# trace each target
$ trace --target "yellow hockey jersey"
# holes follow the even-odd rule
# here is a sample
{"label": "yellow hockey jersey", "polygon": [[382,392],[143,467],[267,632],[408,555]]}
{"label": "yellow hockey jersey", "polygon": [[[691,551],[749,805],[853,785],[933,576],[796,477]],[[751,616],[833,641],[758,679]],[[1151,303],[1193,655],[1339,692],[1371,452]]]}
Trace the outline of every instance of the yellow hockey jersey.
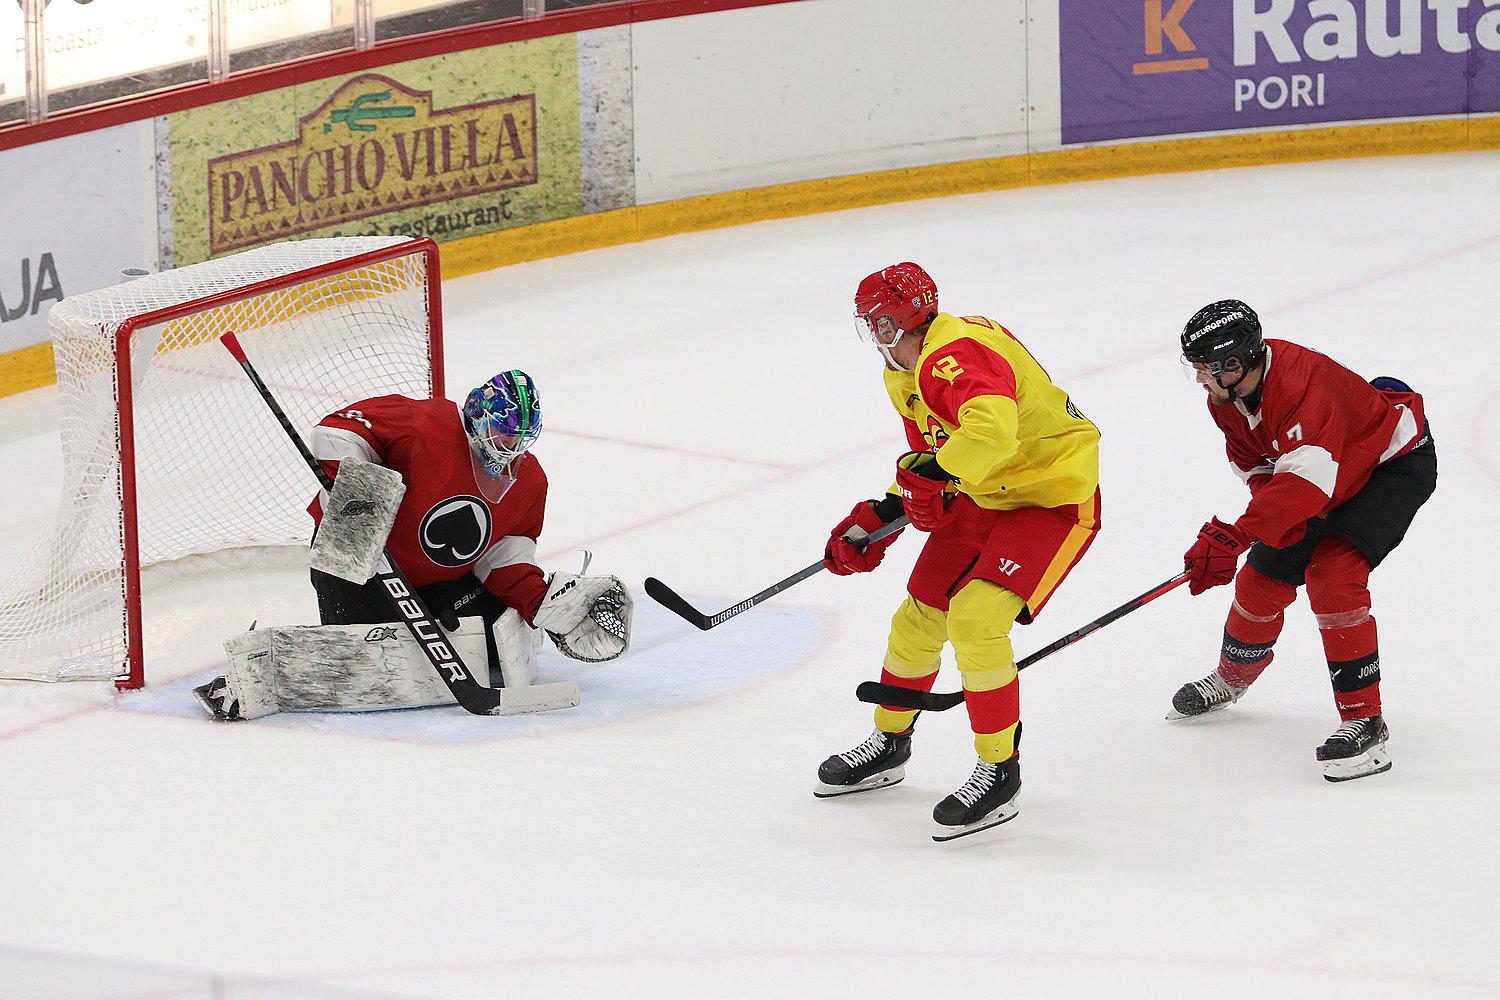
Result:
{"label": "yellow hockey jersey", "polygon": [[908,441],[913,449],[935,451],[941,466],[957,479],[956,487],[984,508],[1050,507],[1086,503],[1098,488],[1098,430],[1074,405],[1020,342],[1000,324],[981,316],[958,317],[941,312],[931,324],[915,369],[907,372],[885,371],[886,389],[896,409],[905,418]]}

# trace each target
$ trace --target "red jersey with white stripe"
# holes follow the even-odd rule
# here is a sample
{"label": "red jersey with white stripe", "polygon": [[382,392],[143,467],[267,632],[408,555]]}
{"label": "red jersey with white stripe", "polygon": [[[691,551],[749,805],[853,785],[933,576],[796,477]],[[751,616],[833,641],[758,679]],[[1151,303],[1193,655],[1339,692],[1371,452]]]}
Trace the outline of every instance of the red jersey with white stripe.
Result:
{"label": "red jersey with white stripe", "polygon": [[1213,419],[1225,435],[1229,461],[1251,490],[1253,499],[1235,525],[1271,546],[1286,547],[1302,539],[1308,519],[1327,515],[1362,489],[1377,466],[1416,448],[1424,437],[1425,417],[1421,395],[1376,390],[1361,377],[1319,352],[1282,340],[1266,340],[1267,354],[1258,408],[1252,414],[1241,400],[1230,404],[1207,403]]}
{"label": "red jersey with white stripe", "polygon": [[[457,405],[446,399],[420,400],[393,395],[360,400],[323,419],[312,434],[312,451],[330,475],[335,475],[340,461],[350,457],[387,466],[401,474],[406,488],[386,549],[415,587],[456,579],[470,571],[496,596],[530,620],[546,591],[545,576],[536,563],[536,545],[543,523],[548,480],[536,458],[528,452],[515,464],[516,481],[497,503],[488,502],[475,483],[468,440]],[[321,495],[308,510],[320,522],[322,514]]]}

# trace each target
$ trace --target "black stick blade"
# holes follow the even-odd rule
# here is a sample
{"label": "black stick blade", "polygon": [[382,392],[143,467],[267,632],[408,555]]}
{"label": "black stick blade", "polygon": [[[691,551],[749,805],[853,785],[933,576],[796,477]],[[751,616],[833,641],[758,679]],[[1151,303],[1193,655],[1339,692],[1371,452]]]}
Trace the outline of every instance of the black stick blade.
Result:
{"label": "black stick blade", "polygon": [[713,625],[708,616],[699,611],[669,587],[656,578],[647,578],[644,583],[644,589],[649,596],[663,606],[701,630],[709,630]]}
{"label": "black stick blade", "polygon": [[862,702],[898,708],[931,711],[943,711],[964,703],[964,692],[938,693],[929,693],[867,680],[858,685],[855,696]]}

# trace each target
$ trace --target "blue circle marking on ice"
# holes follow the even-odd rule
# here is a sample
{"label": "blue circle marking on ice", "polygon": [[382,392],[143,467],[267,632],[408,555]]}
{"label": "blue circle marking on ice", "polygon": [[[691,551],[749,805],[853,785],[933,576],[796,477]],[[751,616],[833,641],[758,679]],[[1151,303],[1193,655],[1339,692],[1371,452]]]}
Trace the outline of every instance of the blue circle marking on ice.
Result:
{"label": "blue circle marking on ice", "polygon": [[[568,659],[548,642],[539,657],[540,682],[577,680],[582,697],[579,706],[550,712],[492,718],[472,715],[457,706],[373,712],[319,713],[285,712],[244,724],[337,734],[398,741],[443,744],[483,743],[628,721],[717,700],[758,684],[799,665],[821,643],[826,624],[822,614],[792,604],[766,605],[705,632],[697,629],[641,594],[636,594],[631,650],[615,661],[592,665]],[[125,710],[199,718],[212,725],[191,690],[224,670],[222,664],[212,670],[157,687],[134,692],[116,703]],[[709,607],[714,599],[688,597],[701,607]]]}

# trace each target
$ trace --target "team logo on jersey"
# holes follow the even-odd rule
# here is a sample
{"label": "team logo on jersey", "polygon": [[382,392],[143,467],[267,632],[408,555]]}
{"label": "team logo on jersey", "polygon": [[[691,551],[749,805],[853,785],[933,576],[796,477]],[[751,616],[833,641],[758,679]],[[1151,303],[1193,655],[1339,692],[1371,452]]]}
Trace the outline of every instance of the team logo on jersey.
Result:
{"label": "team logo on jersey", "polygon": [[931,373],[936,377],[942,378],[952,384],[958,376],[965,372],[952,355],[947,355],[933,363]]}
{"label": "team logo on jersey", "polygon": [[484,552],[490,540],[492,525],[488,506],[478,497],[465,495],[445,499],[432,507],[422,519],[419,529],[419,539],[424,552],[434,563],[447,567],[466,566]]}
{"label": "team logo on jersey", "polygon": [[934,452],[941,448],[948,441],[949,435],[940,422],[933,415],[928,414],[926,428],[923,432],[923,436]]}

